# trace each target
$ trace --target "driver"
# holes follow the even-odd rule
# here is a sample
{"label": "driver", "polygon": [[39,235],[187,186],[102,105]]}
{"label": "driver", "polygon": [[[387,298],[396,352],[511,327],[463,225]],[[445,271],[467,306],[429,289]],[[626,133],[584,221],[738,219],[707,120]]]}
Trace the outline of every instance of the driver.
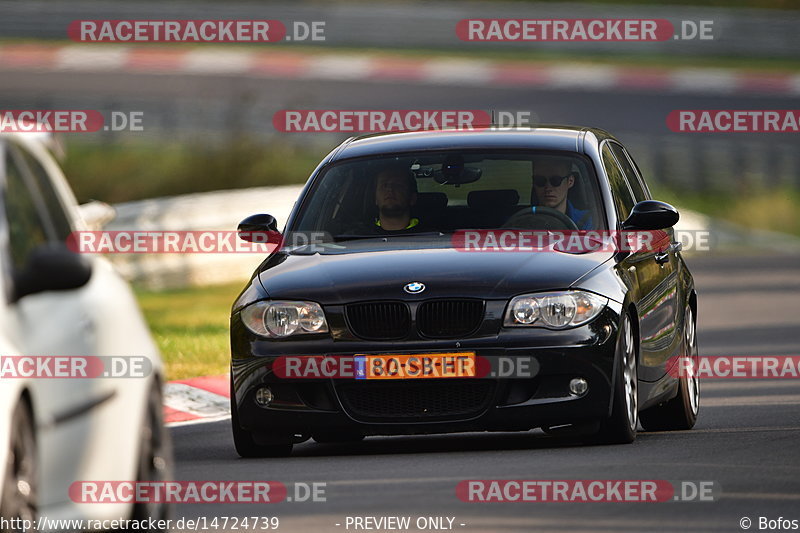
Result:
{"label": "driver", "polygon": [[591,213],[587,210],[582,210],[575,207],[568,198],[569,189],[575,184],[575,174],[572,170],[572,164],[568,159],[560,158],[544,158],[534,162],[532,177],[533,192],[532,197],[532,204],[552,208],[565,214],[575,223],[579,230],[593,230],[593,224]]}
{"label": "driver", "polygon": [[410,171],[400,166],[391,166],[380,170],[376,176],[375,203],[378,209],[379,216],[374,221],[374,230],[379,233],[391,233],[411,230],[415,232],[419,231],[419,219],[411,216],[411,208],[415,205],[417,198],[417,189],[416,180]]}

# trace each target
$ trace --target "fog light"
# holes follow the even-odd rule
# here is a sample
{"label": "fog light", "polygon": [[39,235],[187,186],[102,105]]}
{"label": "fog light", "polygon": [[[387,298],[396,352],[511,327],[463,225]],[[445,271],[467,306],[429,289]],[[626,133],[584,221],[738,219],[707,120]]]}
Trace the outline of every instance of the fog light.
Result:
{"label": "fog light", "polygon": [[269,387],[260,387],[255,394],[255,400],[258,405],[262,407],[268,407],[274,399],[274,395]]}
{"label": "fog light", "polygon": [[569,389],[572,394],[576,396],[581,396],[585,395],[588,390],[588,383],[586,379],[582,378],[574,378],[570,380]]}

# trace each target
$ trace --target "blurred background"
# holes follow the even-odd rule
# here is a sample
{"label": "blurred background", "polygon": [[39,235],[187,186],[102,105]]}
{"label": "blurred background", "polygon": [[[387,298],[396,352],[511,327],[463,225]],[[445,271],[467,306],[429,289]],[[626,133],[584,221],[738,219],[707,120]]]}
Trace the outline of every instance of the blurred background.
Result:
{"label": "blurred background", "polygon": [[[777,232],[800,236],[800,153],[797,133],[672,133],[665,119],[675,109],[799,109],[800,89],[800,4],[795,0],[673,0],[670,5],[656,5],[646,0],[565,2],[491,1],[254,2],[189,0],[166,2],[139,0],[0,1],[0,107],[7,109],[96,109],[104,112],[143,112],[143,131],[63,134],[63,168],[80,202],[99,200],[116,206],[117,218],[108,229],[233,229],[244,215],[261,211],[283,218],[317,162],[349,134],[279,133],[272,125],[273,114],[284,109],[474,109],[530,113],[533,122],[594,126],[613,132],[630,150],[657,196],[710,220],[762,233],[737,233],[769,241]],[[199,263],[192,276],[186,274],[193,257],[172,258],[171,274],[156,276],[151,259],[136,257],[127,274],[139,283],[141,300],[175,377],[216,371],[226,350],[226,312],[240,283],[198,293],[177,288],[218,282],[218,276]],[[324,22],[324,40],[255,44],[81,44],[67,38],[68,23],[81,19],[278,19],[290,29],[293,22]],[[652,42],[553,42],[487,43],[459,41],[455,23],[466,18],[595,18],[668,18],[678,30],[682,21],[711,21],[713,39]],[[260,258],[238,258],[234,278],[244,280]],[[182,369],[180,362],[191,354],[191,365]],[[178,314],[172,310],[182,302],[187,304]],[[196,195],[221,189],[234,192]]]}

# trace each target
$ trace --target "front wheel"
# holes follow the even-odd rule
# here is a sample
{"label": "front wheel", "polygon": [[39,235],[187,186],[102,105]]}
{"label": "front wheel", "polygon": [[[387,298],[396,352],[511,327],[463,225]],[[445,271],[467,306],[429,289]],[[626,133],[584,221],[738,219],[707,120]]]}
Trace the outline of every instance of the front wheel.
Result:
{"label": "front wheel", "polygon": [[[37,464],[36,460],[37,448],[35,428],[32,414],[26,402],[20,401],[12,415],[11,433],[8,445],[8,459],[4,471],[2,501],[0,501],[0,516],[7,520],[13,518],[22,519],[11,523],[18,523],[22,520],[35,521],[37,516]],[[11,532],[22,531],[20,524],[20,529],[7,528]]]}
{"label": "front wheel", "polygon": [[689,430],[695,425],[699,410],[699,378],[697,372],[699,361],[697,342],[696,325],[692,310],[688,308],[685,315],[684,340],[684,347],[687,360],[679,361],[679,375],[678,392],[676,397],[666,402],[646,410],[641,413],[642,426],[649,431],[678,430]]}
{"label": "front wheel", "polygon": [[618,340],[615,361],[612,412],[611,416],[601,421],[600,429],[595,438],[597,442],[608,444],[619,444],[630,443],[635,440],[638,422],[638,373],[636,343],[629,315],[626,313],[623,317]]}
{"label": "front wheel", "polygon": [[[147,410],[141,433],[140,453],[138,465],[137,478],[138,483],[155,483],[169,481],[172,476],[172,450],[170,434],[164,425],[163,418],[162,395],[160,383],[154,382],[149,392],[147,400]],[[134,505],[132,516],[134,520],[145,521],[150,518],[157,520],[166,520],[170,515],[170,504],[161,502],[139,502]]]}

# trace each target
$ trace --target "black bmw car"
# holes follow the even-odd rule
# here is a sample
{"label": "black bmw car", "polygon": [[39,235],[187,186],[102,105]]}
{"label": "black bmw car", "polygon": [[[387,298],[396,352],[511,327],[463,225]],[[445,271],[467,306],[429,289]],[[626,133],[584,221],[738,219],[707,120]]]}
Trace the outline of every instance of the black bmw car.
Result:
{"label": "black bmw car", "polygon": [[[239,225],[240,237],[250,240],[256,231],[280,236],[278,245],[259,267],[234,304],[231,319],[231,400],[233,435],[238,454],[247,457],[289,454],[294,444],[312,438],[319,442],[358,440],[365,436],[480,431],[518,431],[577,432],[601,443],[633,442],[640,422],[645,430],[690,429],[699,409],[699,386],[693,371],[675,373],[676,361],[696,360],[697,297],[692,279],[671,229],[680,217],[672,206],[653,200],[639,170],[625,148],[609,134],[597,129],[558,126],[524,130],[442,131],[369,135],[346,140],[322,161],[306,184],[281,235],[270,215],[253,215]],[[553,235],[603,236],[655,230],[664,237],[646,246],[599,245],[578,247],[553,245]]]}

